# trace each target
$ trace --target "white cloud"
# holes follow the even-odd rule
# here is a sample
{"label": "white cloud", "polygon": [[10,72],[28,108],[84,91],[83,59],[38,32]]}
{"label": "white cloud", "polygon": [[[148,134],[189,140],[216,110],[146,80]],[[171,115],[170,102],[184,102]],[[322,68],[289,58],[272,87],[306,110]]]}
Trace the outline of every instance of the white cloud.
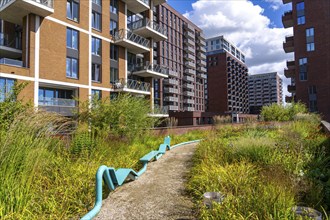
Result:
{"label": "white cloud", "polygon": [[[268,72],[279,72],[284,80],[284,85],[288,82],[283,75],[283,71],[286,66],[286,60],[291,58],[293,54],[285,54],[283,50],[283,42],[286,35],[292,34],[292,29],[286,29],[273,27],[269,18],[263,14],[264,9],[248,0],[233,1],[233,0],[220,1],[212,0],[198,0],[191,5],[193,9],[184,15],[192,21],[202,29],[207,37],[213,37],[223,35],[229,40],[237,45],[246,55],[246,62],[249,68],[249,73],[254,74]],[[274,5],[281,3],[281,0],[265,0]],[[284,86],[284,92],[286,92],[286,86]]]}

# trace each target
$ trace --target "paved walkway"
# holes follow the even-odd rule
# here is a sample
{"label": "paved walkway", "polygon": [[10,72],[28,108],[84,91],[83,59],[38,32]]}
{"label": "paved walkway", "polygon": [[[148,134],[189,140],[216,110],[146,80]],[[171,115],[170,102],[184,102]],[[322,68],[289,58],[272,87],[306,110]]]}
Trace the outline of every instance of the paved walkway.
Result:
{"label": "paved walkway", "polygon": [[193,211],[193,204],[190,198],[186,194],[184,184],[186,180],[186,176],[192,164],[191,159],[196,148],[196,144],[191,144],[179,147],[167,152],[164,156],[157,161],[149,164],[146,172],[137,180],[127,183],[120,187],[110,194],[108,198],[104,200],[101,211],[95,219],[99,220],[103,219],[130,220],[161,219],[165,220],[174,219],[195,219]]}

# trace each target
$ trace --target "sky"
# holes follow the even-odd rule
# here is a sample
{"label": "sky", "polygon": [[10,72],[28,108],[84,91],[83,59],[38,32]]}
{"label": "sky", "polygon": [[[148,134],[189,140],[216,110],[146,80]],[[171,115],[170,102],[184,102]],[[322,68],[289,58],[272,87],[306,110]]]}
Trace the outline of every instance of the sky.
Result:
{"label": "sky", "polygon": [[284,95],[288,95],[286,84],[290,84],[288,79],[282,74],[286,65],[286,60],[293,59],[293,54],[286,54],[283,49],[283,43],[286,35],[292,34],[292,28],[287,29],[283,28],[281,17],[284,11],[291,10],[291,4],[283,5],[282,0],[169,0],[166,2],[198,26],[203,29],[206,38],[222,35],[241,49],[246,55],[246,63],[249,69],[249,74],[254,74],[270,72],[278,72],[283,80],[283,89]]}

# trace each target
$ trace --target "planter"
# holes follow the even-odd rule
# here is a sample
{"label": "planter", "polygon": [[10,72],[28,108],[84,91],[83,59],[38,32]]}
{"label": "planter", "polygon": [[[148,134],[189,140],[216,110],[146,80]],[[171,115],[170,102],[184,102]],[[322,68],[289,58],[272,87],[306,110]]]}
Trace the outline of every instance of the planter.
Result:
{"label": "planter", "polygon": [[308,217],[315,220],[322,220],[322,213],[314,209],[309,207],[297,206],[295,207],[292,208],[292,209],[295,213],[296,215],[305,216],[303,217]]}
{"label": "planter", "polygon": [[218,203],[224,202],[223,201],[225,197],[225,196],[218,192],[207,192],[203,194],[203,204],[209,208],[212,208],[212,204],[213,202]]}

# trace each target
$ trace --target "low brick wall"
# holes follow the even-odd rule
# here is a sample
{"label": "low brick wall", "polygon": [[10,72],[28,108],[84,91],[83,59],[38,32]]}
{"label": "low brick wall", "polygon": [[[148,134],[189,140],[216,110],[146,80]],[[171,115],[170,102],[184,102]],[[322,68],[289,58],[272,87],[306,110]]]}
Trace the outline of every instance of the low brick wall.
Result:
{"label": "low brick wall", "polygon": [[154,134],[158,135],[165,136],[173,134],[184,134],[190,131],[195,130],[211,130],[215,127],[212,125],[202,125],[198,126],[179,126],[171,128],[166,127],[156,128],[153,129]]}

